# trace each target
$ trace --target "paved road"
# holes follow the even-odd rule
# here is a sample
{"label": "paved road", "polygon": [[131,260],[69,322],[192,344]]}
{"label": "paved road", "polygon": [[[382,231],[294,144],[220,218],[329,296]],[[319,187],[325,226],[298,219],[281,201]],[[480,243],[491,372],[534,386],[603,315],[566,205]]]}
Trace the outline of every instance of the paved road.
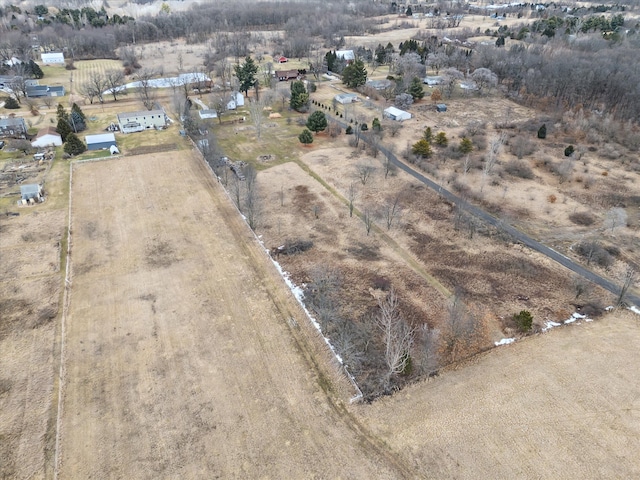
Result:
{"label": "paved road", "polygon": [[[398,159],[393,152],[379,145],[379,150],[396,166],[436,192],[445,199],[453,203],[458,207],[486,223],[510,235],[513,239],[546,256],[593,283],[603,288],[617,296],[620,292],[620,286],[601,276],[583,267],[564,255],[556,251],[490,214],[476,206],[471,204],[445,188],[410,167]],[[626,301],[640,307],[640,296],[627,292]],[[363,135],[362,138],[366,143],[370,143],[367,135]],[[339,122],[344,129],[346,124]]]}

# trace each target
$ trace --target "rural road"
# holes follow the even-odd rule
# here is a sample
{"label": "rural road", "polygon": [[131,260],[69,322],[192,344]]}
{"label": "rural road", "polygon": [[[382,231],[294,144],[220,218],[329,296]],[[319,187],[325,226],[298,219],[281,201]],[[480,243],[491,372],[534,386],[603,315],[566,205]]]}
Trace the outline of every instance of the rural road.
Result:
{"label": "rural road", "polygon": [[[428,178],[399,160],[394,153],[382,146],[378,146],[379,150],[396,166],[428,187],[453,204],[484,222],[508,234],[515,240],[544,255],[593,283],[603,288],[617,296],[620,292],[620,286],[605,278],[583,267],[564,255],[547,246],[478,207],[471,204],[432,180]],[[640,296],[627,292],[626,301],[640,307]],[[370,142],[368,135],[363,133],[362,138],[366,143]],[[344,129],[347,125],[345,123],[332,119],[340,124]]]}

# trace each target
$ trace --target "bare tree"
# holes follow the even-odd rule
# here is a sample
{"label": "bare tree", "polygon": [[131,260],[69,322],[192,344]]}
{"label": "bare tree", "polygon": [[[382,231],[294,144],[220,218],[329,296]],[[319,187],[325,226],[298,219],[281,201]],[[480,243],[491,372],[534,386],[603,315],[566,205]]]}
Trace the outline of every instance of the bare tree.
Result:
{"label": "bare tree", "polygon": [[605,216],[604,227],[610,229],[612,235],[618,226],[626,226],[628,217],[625,209],[620,207],[613,207],[607,211]]}
{"label": "bare tree", "polygon": [[369,236],[371,229],[373,225],[373,214],[371,210],[369,208],[365,207],[365,208],[362,215],[362,219],[365,226],[367,236]]}
{"label": "bare tree", "polygon": [[351,217],[353,216],[354,206],[354,202],[357,197],[357,189],[356,184],[352,182],[349,186],[348,191],[349,216]]}
{"label": "bare tree", "polygon": [[225,99],[222,95],[216,94],[210,97],[210,105],[213,110],[215,110],[217,116],[220,124],[222,124],[222,114],[226,111],[226,107],[227,103]]}
{"label": "bare tree", "polygon": [[400,214],[401,208],[400,204],[401,192],[396,195],[392,197],[388,197],[385,202],[383,206],[383,215],[388,231],[392,228],[394,222]]}
{"label": "bare tree", "polygon": [[360,164],[356,165],[357,175],[360,181],[363,186],[365,185],[372,175],[375,169],[373,166],[365,164]]}
{"label": "bare tree", "polygon": [[481,187],[481,192],[485,185],[486,180],[490,177],[493,172],[495,165],[497,161],[498,155],[506,139],[506,135],[503,131],[499,135],[495,136],[490,140],[489,145],[488,153],[485,159],[485,162],[483,166],[483,181]]}
{"label": "bare tree", "polygon": [[471,77],[477,86],[480,96],[485,90],[489,90],[497,85],[498,81],[497,75],[490,70],[486,68],[477,68],[471,75]]}
{"label": "bare tree", "polygon": [[398,297],[392,287],[386,298],[377,300],[380,310],[377,319],[378,326],[382,332],[382,337],[385,350],[384,356],[387,367],[387,382],[394,375],[404,373],[410,360],[410,350],[413,344],[415,335],[415,328],[410,327],[403,317],[400,311]]}
{"label": "bare tree", "polygon": [[397,171],[397,166],[393,163],[389,157],[385,155],[383,159],[384,177],[386,179],[387,179],[389,175],[394,175]]}
{"label": "bare tree", "polygon": [[456,84],[458,82],[464,78],[464,75],[458,70],[454,68],[447,68],[444,73],[443,78],[443,89],[448,98],[451,97]]}
{"label": "bare tree", "polygon": [[249,109],[252,120],[256,131],[257,139],[261,139],[261,131],[264,117],[263,112],[263,103],[256,99],[251,99],[249,103]]}
{"label": "bare tree", "polygon": [[242,207],[242,211],[251,229],[255,230],[259,222],[261,211],[261,204],[258,191],[257,180],[257,173],[254,167],[249,164],[244,170],[245,182],[244,197]]}
{"label": "bare tree", "polygon": [[151,81],[156,75],[155,70],[143,69],[136,75],[139,85],[137,88],[137,92],[138,96],[147,110],[152,110],[157,98],[157,89],[152,86]]}
{"label": "bare tree", "polygon": [[110,70],[106,72],[104,78],[107,89],[110,94],[113,95],[114,101],[118,101],[117,100],[118,95],[126,93],[123,86],[124,75],[122,71],[118,70]]}
{"label": "bare tree", "polygon": [[623,276],[623,281],[620,292],[617,299],[616,305],[618,306],[622,305],[629,290],[635,282],[636,276],[636,271],[632,266],[628,266]]}
{"label": "bare tree", "polygon": [[473,353],[479,348],[486,339],[486,332],[482,320],[476,317],[464,304],[460,294],[456,292],[450,302],[445,320],[441,330],[441,339],[440,352],[442,357],[446,360],[452,363]]}

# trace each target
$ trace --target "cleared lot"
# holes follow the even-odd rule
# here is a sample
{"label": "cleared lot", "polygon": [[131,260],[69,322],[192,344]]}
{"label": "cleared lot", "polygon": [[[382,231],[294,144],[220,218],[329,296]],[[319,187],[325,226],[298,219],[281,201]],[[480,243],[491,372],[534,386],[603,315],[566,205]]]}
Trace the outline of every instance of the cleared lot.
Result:
{"label": "cleared lot", "polygon": [[398,478],[394,459],[363,436],[340,404],[331,404],[323,390],[331,382],[307,360],[310,354],[296,338],[305,327],[290,329],[286,320],[290,315],[303,322],[294,304],[237,215],[199,161],[189,155],[171,152],[75,166],[72,189],[72,285],[69,315],[66,319],[64,400],[60,433],[60,478]]}

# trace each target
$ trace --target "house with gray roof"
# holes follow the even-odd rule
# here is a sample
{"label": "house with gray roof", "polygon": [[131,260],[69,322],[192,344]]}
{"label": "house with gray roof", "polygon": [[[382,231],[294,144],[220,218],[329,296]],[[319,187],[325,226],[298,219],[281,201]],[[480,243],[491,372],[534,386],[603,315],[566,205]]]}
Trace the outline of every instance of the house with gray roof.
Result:
{"label": "house with gray roof", "polygon": [[28,128],[25,121],[22,117],[17,117],[11,118],[0,119],[0,137],[22,138],[26,138]]}

